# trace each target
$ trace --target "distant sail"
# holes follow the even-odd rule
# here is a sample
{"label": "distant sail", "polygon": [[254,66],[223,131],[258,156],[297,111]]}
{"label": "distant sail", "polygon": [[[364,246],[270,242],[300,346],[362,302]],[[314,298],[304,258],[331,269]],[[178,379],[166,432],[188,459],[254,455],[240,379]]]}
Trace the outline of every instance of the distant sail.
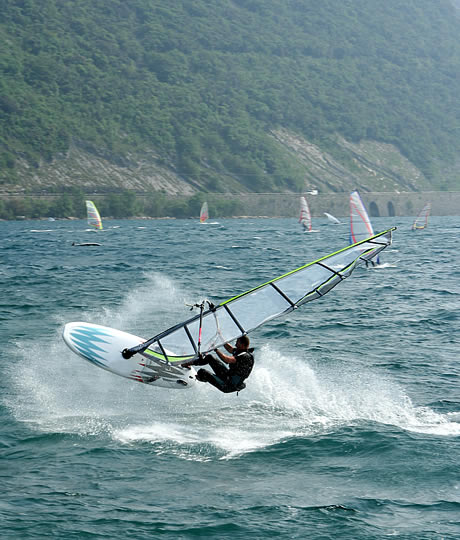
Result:
{"label": "distant sail", "polygon": [[300,212],[299,221],[303,227],[305,231],[312,231],[311,215],[309,207],[306,198],[302,196],[300,199]]}
{"label": "distant sail", "polygon": [[422,210],[419,213],[412,226],[412,230],[422,229],[426,228],[428,224],[428,220],[431,210],[431,203],[426,203]]}
{"label": "distant sail", "polygon": [[200,212],[200,223],[205,223],[209,217],[208,210],[208,206],[207,202],[204,202],[202,205]]}
{"label": "distant sail", "polygon": [[199,352],[197,346],[201,335],[201,353],[205,354],[222,345],[252,331],[271,320],[294,311],[301,305],[321,298],[353,273],[354,268],[371,260],[391,244],[393,227],[357,244],[352,245],[300,267],[222,302],[217,307],[209,303],[209,309],[203,312],[202,316],[197,315],[158,334],[145,342],[124,351],[124,357],[128,358],[139,352],[143,352],[146,358],[158,362],[181,363],[197,357]]}
{"label": "distant sail", "polygon": [[340,224],[341,222],[337,218],[330,214],[326,212],[324,212],[324,214],[328,219],[329,222],[335,224]]}
{"label": "distant sail", "polygon": [[101,218],[99,213],[95,205],[92,201],[86,200],[87,215],[88,225],[96,229],[100,230],[103,228]]}
{"label": "distant sail", "polygon": [[353,191],[350,195],[350,243],[352,244],[368,238],[374,235],[373,229],[368,214],[359,194],[358,191]]}

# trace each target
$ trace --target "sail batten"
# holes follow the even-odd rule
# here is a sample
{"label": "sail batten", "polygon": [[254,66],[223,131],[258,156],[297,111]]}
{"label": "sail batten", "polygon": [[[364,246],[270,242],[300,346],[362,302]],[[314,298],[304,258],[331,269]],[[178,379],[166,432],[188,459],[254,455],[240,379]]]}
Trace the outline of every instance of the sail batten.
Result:
{"label": "sail batten", "polygon": [[[217,307],[212,306],[202,314],[201,337],[201,350],[204,354],[244,334],[251,332],[271,320],[289,313],[306,303],[322,297],[350,275],[356,266],[375,257],[391,243],[394,228],[352,245],[293,270],[220,303]],[[186,321],[166,330],[140,345],[129,350],[132,354],[144,351],[149,357],[173,363],[195,358],[198,353],[197,345],[200,328],[200,315],[196,315]]]}
{"label": "sail batten", "polygon": [[242,334],[244,334],[246,333],[245,329],[241,326],[239,322],[231,311],[227,304],[223,304],[224,309],[225,309],[230,316],[234,322],[238,327],[240,330]]}
{"label": "sail batten", "polygon": [[198,350],[197,345],[194,341],[187,324],[184,325],[184,330],[186,331],[188,338],[189,336],[190,342],[191,342],[196,354],[198,354]]}
{"label": "sail batten", "polygon": [[292,305],[290,306],[296,307],[296,304],[278,288],[274,282],[270,283],[270,285],[282,296]]}

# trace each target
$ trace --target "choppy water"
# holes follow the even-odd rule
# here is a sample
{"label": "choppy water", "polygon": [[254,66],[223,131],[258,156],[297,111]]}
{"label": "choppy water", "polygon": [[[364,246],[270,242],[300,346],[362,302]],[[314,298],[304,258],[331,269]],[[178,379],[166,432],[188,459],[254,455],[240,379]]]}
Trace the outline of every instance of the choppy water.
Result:
{"label": "choppy water", "polygon": [[[393,246],[384,251],[382,268],[360,269],[324,298],[305,306],[287,318],[267,324],[252,335],[257,366],[241,395],[224,395],[202,384],[189,391],[152,388],[108,374],[69,352],[60,336],[64,322],[83,320],[107,325],[148,337],[191,315],[185,305],[206,297],[217,302],[348,244],[348,227],[327,225],[325,220],[316,220],[317,233],[302,234],[295,219],[216,220],[218,224],[200,225],[194,221],[107,221],[105,232],[86,231],[85,222],[5,222],[0,224],[0,316],[2,347],[0,371],[2,428],[0,436],[1,466],[0,514],[2,538],[281,538],[396,538],[451,539],[460,537],[460,403],[459,320],[460,292],[459,217],[433,217],[427,231],[410,232],[410,218],[375,218],[376,231],[397,225]],[[96,241],[101,247],[73,247],[70,243]]]}

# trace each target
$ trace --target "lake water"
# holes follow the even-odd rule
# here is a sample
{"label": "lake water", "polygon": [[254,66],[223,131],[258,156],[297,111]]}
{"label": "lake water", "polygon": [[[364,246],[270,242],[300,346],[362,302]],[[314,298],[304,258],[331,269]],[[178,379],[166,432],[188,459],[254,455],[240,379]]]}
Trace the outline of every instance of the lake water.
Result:
{"label": "lake water", "polygon": [[[412,233],[409,218],[374,218],[376,232],[397,225],[393,245],[384,251],[378,268],[360,268],[326,296],[251,333],[257,365],[241,394],[223,394],[201,382],[189,390],[168,390],[139,384],[100,370],[72,353],[60,338],[64,323],[81,320],[110,326],[148,338],[192,315],[186,305],[207,298],[216,303],[347,245],[348,224],[334,226],[321,219],[314,220],[315,233],[303,234],[296,219],[216,219],[202,226],[195,220],[139,220],[105,221],[105,231],[88,231],[85,221],[21,221],[0,223],[1,280],[0,333],[3,343],[0,368],[1,464],[0,518],[2,538],[175,538],[244,539],[248,538],[449,539],[460,538],[460,383],[459,336],[460,288],[460,217],[432,217],[428,229]],[[72,247],[72,242],[96,242],[100,247]]]}

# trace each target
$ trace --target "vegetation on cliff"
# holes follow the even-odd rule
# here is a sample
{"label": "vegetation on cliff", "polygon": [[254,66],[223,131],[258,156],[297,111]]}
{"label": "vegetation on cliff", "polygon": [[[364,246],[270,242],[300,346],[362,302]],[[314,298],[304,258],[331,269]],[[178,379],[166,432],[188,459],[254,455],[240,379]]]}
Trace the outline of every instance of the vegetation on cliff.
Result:
{"label": "vegetation on cliff", "polygon": [[74,144],[113,160],[129,159],[129,154],[154,149],[160,164],[173,168],[179,175],[206,191],[225,191],[224,174],[230,175],[251,191],[302,190],[303,173],[268,133],[280,127],[300,134],[338,159],[346,160],[336,142],[337,133],[352,143],[367,139],[393,144],[435,183],[438,163],[453,163],[460,150],[460,77],[460,23],[451,0],[323,0],[319,2],[311,0],[128,0],[0,0],[0,183],[17,183],[18,159],[33,166],[64,153]]}

